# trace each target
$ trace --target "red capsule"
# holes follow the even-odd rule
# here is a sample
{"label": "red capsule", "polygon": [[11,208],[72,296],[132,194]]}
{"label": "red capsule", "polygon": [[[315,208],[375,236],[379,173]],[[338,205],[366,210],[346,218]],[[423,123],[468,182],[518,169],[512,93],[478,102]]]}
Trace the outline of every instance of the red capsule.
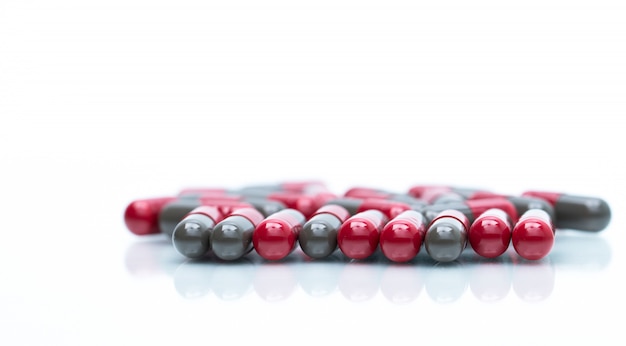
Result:
{"label": "red capsule", "polygon": [[511,235],[511,241],[516,252],[522,257],[529,260],[537,260],[547,256],[554,244],[555,237],[552,222],[549,216],[544,210],[538,209],[531,209],[524,213],[515,225]]}
{"label": "red capsule", "polygon": [[352,187],[347,190],[343,195],[343,197],[364,199],[371,198],[384,199],[388,199],[393,194],[390,192],[378,189],[363,187]]}
{"label": "red capsule", "polygon": [[176,199],[175,197],[159,197],[157,198],[151,198],[132,201],[126,208],[124,214],[124,221],[129,231],[140,236],[152,234],[157,234],[161,233],[158,221],[158,216],[161,209],[164,205]]}
{"label": "red capsule", "polygon": [[280,260],[287,256],[295,250],[297,244],[299,233],[306,221],[305,216],[298,210],[288,208],[277,212],[269,216],[259,223],[253,234],[253,244],[256,251],[260,256],[268,260]]}
{"label": "red capsule", "polygon": [[308,181],[285,181],[279,184],[281,190],[285,191],[289,191],[297,193],[308,194],[315,194],[325,192],[329,192],[328,188],[324,182],[316,180],[312,180]]}
{"label": "red capsule", "polygon": [[387,216],[379,210],[371,209],[356,214],[347,219],[341,226],[338,232],[337,237],[338,245],[343,254],[352,259],[365,259],[374,253],[378,246],[379,242],[380,233],[388,220]]}
{"label": "red capsule", "polygon": [[426,222],[424,216],[419,212],[412,210],[408,210],[403,212],[388,222],[383,228],[381,232],[379,241],[382,253],[390,260],[396,262],[406,262],[414,258],[420,251],[426,231]]}
{"label": "red capsule", "polygon": [[468,232],[468,241],[475,252],[482,257],[493,258],[500,256],[508,249],[511,238],[511,222],[509,216],[501,209],[493,208],[487,210],[480,215],[471,225]]}

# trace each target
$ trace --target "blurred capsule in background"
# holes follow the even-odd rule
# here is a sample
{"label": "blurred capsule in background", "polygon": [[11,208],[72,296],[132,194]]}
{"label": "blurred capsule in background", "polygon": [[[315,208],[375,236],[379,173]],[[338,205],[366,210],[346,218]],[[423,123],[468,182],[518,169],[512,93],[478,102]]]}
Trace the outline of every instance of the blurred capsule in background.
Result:
{"label": "blurred capsule in background", "polygon": [[341,198],[337,198],[326,201],[325,205],[333,204],[342,206],[353,216],[358,213],[369,210],[377,210],[383,213],[386,217],[390,219],[395,217],[406,210],[412,210],[412,206],[406,203],[377,198],[370,198],[364,199],[343,197]]}

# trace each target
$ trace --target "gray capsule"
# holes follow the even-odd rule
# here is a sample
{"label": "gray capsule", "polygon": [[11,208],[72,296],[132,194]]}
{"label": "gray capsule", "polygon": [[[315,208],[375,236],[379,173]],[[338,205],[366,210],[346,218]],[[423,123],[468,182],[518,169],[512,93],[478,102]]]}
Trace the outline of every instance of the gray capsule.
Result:
{"label": "gray capsule", "polygon": [[172,235],[172,242],[174,249],[184,256],[190,258],[203,258],[210,252],[210,237],[214,226],[221,216],[215,207],[202,206],[194,209],[183,218],[174,228]]}
{"label": "gray capsule", "polygon": [[270,200],[265,198],[255,197],[247,197],[243,199],[243,202],[248,203],[260,212],[266,217],[286,208],[285,204],[278,201]]}
{"label": "gray capsule", "polygon": [[556,228],[596,232],[603,230],[607,227],[611,219],[611,210],[608,204],[605,200],[596,197],[572,195],[552,192],[538,191],[525,191],[522,196],[536,197],[544,199],[553,205],[554,209],[554,224]]}
{"label": "gray capsule", "polygon": [[253,208],[243,208],[235,211],[215,226],[211,235],[210,240],[213,254],[220,259],[230,261],[240,259],[251,251],[253,247],[252,242],[252,236],[256,227],[265,217],[257,210]]}
{"label": "gray capsule", "polygon": [[329,204],[318,209],[303,226],[299,233],[298,240],[301,250],[310,257],[318,259],[328,257],[338,248],[337,239],[338,230],[342,224],[350,215],[349,211],[340,205],[333,204]]}
{"label": "gray capsule", "polygon": [[193,210],[201,205],[200,200],[190,198],[188,199],[178,199],[165,204],[159,212],[158,219],[159,229],[170,238],[175,228],[184,217]]}
{"label": "gray capsule", "polygon": [[457,210],[464,214],[469,220],[476,219],[471,209],[467,204],[460,202],[454,203],[446,203],[429,205],[419,210],[424,216],[428,222],[432,222],[441,212],[446,210],[451,209]]}
{"label": "gray capsule", "polygon": [[506,198],[514,205],[514,206],[519,216],[523,215],[527,211],[533,209],[539,209],[545,211],[549,215],[551,220],[555,221],[555,212],[553,207],[550,203],[543,199],[539,198],[530,197],[522,196],[510,196]]}
{"label": "gray capsule", "polygon": [[465,215],[457,210],[443,210],[429,225],[424,240],[425,248],[430,257],[439,262],[450,262],[458,259],[467,245],[467,235],[469,227],[469,221]]}

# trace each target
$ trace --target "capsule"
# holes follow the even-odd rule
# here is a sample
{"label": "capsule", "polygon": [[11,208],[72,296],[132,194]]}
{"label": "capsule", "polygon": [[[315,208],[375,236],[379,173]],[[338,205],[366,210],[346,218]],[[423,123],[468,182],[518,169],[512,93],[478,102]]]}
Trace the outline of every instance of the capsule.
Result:
{"label": "capsule", "polygon": [[380,232],[389,219],[382,211],[375,209],[370,209],[358,213],[347,219],[340,227],[337,236],[337,240],[338,246],[344,255],[353,259],[365,259],[375,252],[379,244]]}
{"label": "capsule", "polygon": [[278,211],[286,208],[285,204],[278,201],[270,200],[261,197],[247,196],[235,193],[228,190],[208,189],[186,189],[178,193],[178,199],[198,199],[205,203],[209,203],[213,201],[238,201],[250,204],[262,213],[266,217]]}
{"label": "capsule", "polygon": [[481,214],[487,210],[493,208],[497,208],[503,210],[514,223],[518,218],[517,208],[507,199],[499,197],[494,198],[488,198],[472,200],[466,200],[465,202],[461,202],[442,204],[436,204],[427,206],[420,210],[428,220],[432,220],[441,212],[448,209],[453,209],[462,212],[468,219],[471,224]]}
{"label": "capsule", "polygon": [[249,193],[272,192],[288,192],[302,194],[313,194],[329,190],[327,186],[323,181],[315,180],[304,180],[300,181],[284,181],[276,184],[248,185],[238,190],[239,193],[245,194]]}
{"label": "capsule", "polygon": [[531,209],[522,215],[515,225],[511,235],[511,241],[516,252],[522,257],[529,260],[537,260],[547,256],[554,244],[554,230],[552,222],[548,214],[544,211],[540,209]]}
{"label": "capsule", "polygon": [[557,192],[535,191],[527,191],[521,194],[524,196],[535,197],[545,199],[554,207],[555,215],[553,222],[556,228],[596,232],[604,230],[610,222],[611,218],[611,210],[607,202],[601,198],[566,194]]}
{"label": "capsule", "polygon": [[196,187],[188,187],[181,189],[178,193],[178,197],[190,197],[213,196],[226,196],[236,194],[237,191],[223,188]]}
{"label": "capsule", "polygon": [[515,208],[518,216],[531,209],[542,209],[548,213],[553,221],[555,220],[555,212],[553,206],[549,202],[544,199],[530,196],[517,196],[488,192],[479,192],[470,196],[469,200],[485,199],[500,198],[504,198],[511,202]]}
{"label": "capsule", "polygon": [[279,260],[285,258],[294,251],[297,245],[299,233],[306,221],[305,216],[299,211],[295,209],[287,208],[269,216],[256,226],[253,236],[253,242],[255,251],[262,257],[268,260]]}
{"label": "capsule", "polygon": [[210,237],[214,227],[217,223],[221,221],[223,217],[216,207],[208,206],[201,206],[194,209],[183,218],[175,227],[172,233],[172,242],[173,246],[177,252],[186,257],[195,259],[207,256],[211,248],[210,243]]}
{"label": "capsule", "polygon": [[426,222],[424,216],[419,212],[412,210],[406,210],[385,224],[381,232],[379,241],[381,250],[385,257],[394,262],[406,262],[414,258],[420,251],[426,232]]}
{"label": "capsule", "polygon": [[425,200],[431,204],[435,204],[453,202],[459,202],[467,199],[471,199],[474,195],[487,192],[486,190],[471,188],[460,187],[441,185],[414,185],[408,191],[408,195]]}
{"label": "capsule", "polygon": [[210,238],[212,250],[214,255],[222,260],[231,261],[239,259],[253,250],[252,240],[254,231],[264,217],[256,208],[249,207],[247,208],[240,208],[235,210],[215,226]]}
{"label": "capsule", "polygon": [[143,236],[143,235],[158,234],[161,232],[159,227],[158,216],[163,206],[172,201],[175,200],[175,197],[160,197],[156,198],[152,198],[136,200],[128,204],[124,213],[124,221],[127,228],[132,234]]}
{"label": "capsule", "polygon": [[371,210],[380,210],[388,219],[392,219],[404,211],[408,210],[412,210],[411,205],[406,203],[376,198],[358,199],[360,198],[349,198],[345,197],[341,198],[332,199],[326,202],[326,205],[331,204],[339,205],[345,208],[353,216],[364,211]]}
{"label": "capsule", "polygon": [[462,212],[452,209],[447,209],[440,212],[430,223],[427,229],[424,241],[425,248],[430,257],[436,261],[443,262],[450,262],[458,259],[467,245],[467,235],[470,224],[470,220]]}
{"label": "capsule", "polygon": [[416,206],[423,207],[428,203],[421,199],[416,198],[407,194],[401,194],[379,189],[370,188],[364,187],[352,187],[347,190],[342,196],[346,198],[367,199],[381,199],[393,201],[406,203],[410,205],[413,209],[416,209]]}
{"label": "capsule", "polygon": [[512,225],[508,214],[501,209],[493,208],[487,210],[478,216],[471,225],[468,232],[468,241],[473,250],[480,256],[488,258],[494,258],[500,256],[508,249],[511,239]]}
{"label": "capsule", "polygon": [[299,234],[298,240],[300,247],[304,253],[310,257],[317,259],[327,257],[337,250],[337,233],[339,228],[350,216],[349,212],[343,207],[339,205],[328,204],[319,208],[305,224]]}
{"label": "capsule", "polygon": [[248,198],[254,197],[280,202],[284,204],[286,208],[298,210],[307,218],[308,218],[321,206],[329,199],[333,198],[336,196],[326,192],[318,194],[306,194],[288,191],[270,192],[264,191],[248,192],[244,195]]}
{"label": "capsule", "polygon": [[235,200],[214,199],[191,198],[187,199],[174,199],[163,206],[158,215],[159,230],[170,238],[177,224],[190,212],[197,207],[205,205],[206,206],[216,206],[222,215],[228,215],[235,209],[253,206],[251,204]]}

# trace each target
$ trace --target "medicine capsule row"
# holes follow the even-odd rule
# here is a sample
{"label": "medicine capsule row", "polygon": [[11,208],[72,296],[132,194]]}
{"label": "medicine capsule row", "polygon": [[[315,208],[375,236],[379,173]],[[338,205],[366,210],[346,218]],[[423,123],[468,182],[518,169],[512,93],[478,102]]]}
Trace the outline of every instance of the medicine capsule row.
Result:
{"label": "medicine capsule row", "polygon": [[395,262],[406,262],[416,256],[422,244],[433,260],[444,262],[456,260],[468,245],[480,256],[491,258],[504,254],[510,242],[521,257],[532,260],[539,259],[548,254],[554,242],[554,232],[559,226],[586,231],[600,231],[606,227],[610,219],[610,210],[606,202],[598,198],[541,192],[528,192],[518,196],[507,196],[486,191],[436,186],[414,186],[405,194],[397,194],[371,188],[355,187],[340,196],[333,194],[322,183],[286,183],[281,185],[248,187],[235,191],[220,189],[184,189],[175,197],[153,198],[133,201],[126,208],[124,218],[129,230],[138,235],[163,233],[170,237],[176,250],[189,258],[203,258],[210,252],[224,260],[239,259],[254,249],[260,256],[269,260],[278,260],[287,256],[299,245],[304,253],[313,258],[327,257],[338,248],[349,258],[362,259],[369,257],[379,248],[386,257]]}

